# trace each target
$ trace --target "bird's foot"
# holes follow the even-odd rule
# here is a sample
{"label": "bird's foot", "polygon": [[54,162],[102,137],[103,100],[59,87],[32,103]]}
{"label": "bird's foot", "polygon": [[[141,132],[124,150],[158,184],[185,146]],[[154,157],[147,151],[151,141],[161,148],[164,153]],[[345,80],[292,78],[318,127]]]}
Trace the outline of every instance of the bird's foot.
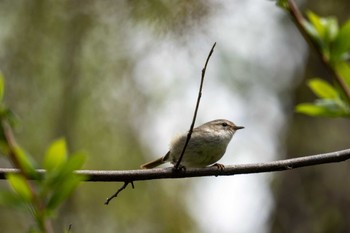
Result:
{"label": "bird's foot", "polygon": [[214,166],[218,168],[220,170],[224,170],[225,166],[222,164],[216,163],[214,164],[210,167],[214,167]]}
{"label": "bird's foot", "polygon": [[173,169],[173,171],[178,172],[180,171],[181,173],[182,171],[185,172],[186,171],[186,167],[180,164],[178,167],[174,166]]}

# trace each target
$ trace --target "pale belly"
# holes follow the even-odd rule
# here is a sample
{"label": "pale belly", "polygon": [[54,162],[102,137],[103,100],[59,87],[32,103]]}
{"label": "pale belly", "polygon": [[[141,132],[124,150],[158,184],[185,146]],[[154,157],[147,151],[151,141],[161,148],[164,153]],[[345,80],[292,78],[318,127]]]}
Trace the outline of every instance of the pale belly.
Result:
{"label": "pale belly", "polygon": [[[181,165],[188,167],[205,167],[213,164],[220,160],[225,153],[228,142],[223,141],[218,139],[216,140],[212,138],[204,143],[202,140],[199,144],[198,140],[192,140],[188,145],[185,153],[181,162]],[[182,148],[180,149],[170,151],[169,160],[175,165],[180,156],[183,146],[176,146],[176,144],[174,148]]]}

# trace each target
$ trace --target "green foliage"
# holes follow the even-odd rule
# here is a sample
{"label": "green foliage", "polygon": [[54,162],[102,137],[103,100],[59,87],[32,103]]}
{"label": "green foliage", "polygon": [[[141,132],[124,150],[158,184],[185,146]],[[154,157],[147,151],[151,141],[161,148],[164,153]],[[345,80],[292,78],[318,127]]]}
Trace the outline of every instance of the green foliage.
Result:
{"label": "green foliage", "polygon": [[309,21],[303,21],[303,25],[305,30],[318,48],[325,63],[327,63],[334,72],[342,86],[332,85],[318,78],[312,79],[309,83],[310,88],[318,98],[314,103],[303,103],[296,106],[296,112],[303,113],[312,116],[343,117],[350,117],[350,101],[349,96],[345,93],[345,89],[350,90],[350,67],[347,61],[349,57],[350,45],[350,20],[349,20],[339,28],[337,19],[333,17],[327,17],[323,18],[310,11],[306,13]]}
{"label": "green foliage", "polygon": [[67,158],[67,152],[66,143],[64,139],[59,139],[52,143],[50,147],[48,149],[44,158],[43,167],[48,171],[52,171],[56,169],[58,169],[66,162]]}
{"label": "green foliage", "polygon": [[56,208],[66,199],[84,178],[84,177],[76,175],[74,171],[81,168],[85,160],[85,156],[81,154],[77,154],[73,155],[68,158],[68,154],[66,146],[66,143],[64,139],[59,139],[52,143],[48,149],[44,158],[43,166],[46,170],[47,173],[42,181],[42,185],[39,194],[41,198],[46,200],[46,204],[47,210],[49,214],[55,213]]}
{"label": "green foliage", "polygon": [[316,77],[315,79],[310,80],[308,84],[310,88],[316,96],[320,98],[313,103],[303,103],[296,106],[296,112],[303,113],[312,116],[340,117],[343,116],[350,116],[350,110],[348,104],[343,99],[340,94],[340,92],[331,85],[325,81]]}
{"label": "green foliage", "polygon": [[[82,154],[75,154],[68,157],[68,154],[65,141],[64,139],[60,139],[53,142],[47,151],[42,165],[46,170],[45,175],[40,175],[38,171],[34,170],[29,173],[22,171],[22,173],[16,174],[10,174],[6,176],[9,185],[13,192],[9,192],[8,190],[0,190],[0,204],[5,205],[28,208],[28,206],[36,220],[38,228],[42,230],[40,224],[50,217],[55,215],[60,204],[64,202],[84,178],[83,176],[75,174],[74,171],[81,168],[85,160],[85,156]],[[39,179],[34,183],[27,179],[29,177]],[[21,157],[25,158],[29,157],[21,150]],[[31,168],[34,165],[29,163]],[[26,162],[31,161],[27,159]]]}
{"label": "green foliage", "polygon": [[276,3],[277,6],[283,8],[281,9],[286,9],[284,10],[288,9],[288,0],[277,0]]}
{"label": "green foliage", "polygon": [[317,78],[310,80],[308,84],[309,86],[316,95],[321,98],[330,99],[336,99],[339,97],[337,91],[329,84],[325,81],[321,79]]}
{"label": "green foliage", "polygon": [[347,86],[350,86],[350,66],[347,62],[343,61],[341,62],[337,62],[334,66],[334,67],[336,71],[343,79]]}
{"label": "green foliage", "polygon": [[12,189],[18,197],[18,200],[24,203],[31,202],[33,195],[32,191],[29,185],[27,180],[22,175],[18,174],[10,174],[6,177],[7,179],[9,184]]}
{"label": "green foliage", "polygon": [[26,174],[30,177],[37,177],[37,173],[35,169],[36,165],[35,161],[33,161],[29,154],[26,153],[23,148],[22,148],[18,145],[16,144],[10,149],[13,150],[9,153],[13,153],[15,155],[17,162],[17,166]]}
{"label": "green foliage", "polygon": [[4,77],[1,71],[0,72],[0,102],[4,101],[3,100],[4,92]]}
{"label": "green foliage", "polygon": [[339,60],[344,60],[349,58],[350,42],[349,37],[350,39],[350,20],[348,20],[340,29],[335,39],[333,45],[332,52],[333,57],[337,57],[341,59]]}
{"label": "green foliage", "polygon": [[[3,75],[1,71],[0,72],[0,151],[3,155],[8,153],[8,147],[6,144],[6,140],[4,136],[4,130],[3,121],[5,121],[11,126],[15,126],[17,122],[16,116],[15,115],[10,109],[6,107],[3,100],[4,96],[5,88],[4,89],[5,84],[5,80]],[[18,148],[17,149],[21,156],[21,150],[22,149]],[[26,163],[24,160],[26,159],[22,159],[21,162]]]}
{"label": "green foliage", "polygon": [[[345,93],[344,89],[350,90],[350,67],[347,60],[350,58],[350,20],[340,27],[339,28],[338,20],[334,17],[321,17],[309,10],[306,14],[308,19],[295,19],[299,21],[305,31],[316,46],[322,56],[323,61],[328,64],[330,68],[334,70],[335,75],[337,75],[338,81],[344,83],[342,87],[330,84],[318,78],[311,79],[308,84],[310,88],[318,98],[314,103],[301,103],[296,106],[296,110],[297,112],[312,116],[337,117],[350,117],[350,99],[349,95]],[[287,0],[278,0],[276,4],[283,9],[291,11],[291,9]]]}
{"label": "green foliage", "polygon": [[315,41],[321,51],[326,58],[329,59],[330,57],[331,49],[336,38],[337,38],[339,31],[337,18],[331,17],[321,18],[314,13],[308,10],[307,15],[310,21],[304,21],[304,27],[305,29],[308,33]]}
{"label": "green foliage", "polygon": [[338,20],[334,17],[320,17],[310,11],[307,14],[309,21],[304,20],[304,27],[306,31],[316,43],[318,46],[325,59],[331,63],[331,65],[335,65],[336,63],[345,61],[349,58],[350,42],[350,19],[343,25],[339,28]]}
{"label": "green foliage", "polygon": [[[51,216],[55,215],[59,206],[64,202],[84,178],[84,177],[75,173],[75,170],[80,169],[83,165],[86,157],[82,154],[69,155],[65,139],[59,139],[53,142],[48,148],[43,160],[42,166],[46,171],[44,175],[34,168],[38,166],[30,157],[15,141],[10,126],[7,122],[9,121],[9,111],[5,106],[2,100],[4,89],[3,77],[0,74],[0,103],[2,111],[0,115],[2,136],[1,139],[2,151],[13,164],[19,169],[19,173],[11,173],[6,176],[10,190],[0,190],[0,205],[4,205],[22,208],[29,209],[36,223],[36,232],[45,232],[47,223]],[[36,179],[35,183],[30,179]]]}

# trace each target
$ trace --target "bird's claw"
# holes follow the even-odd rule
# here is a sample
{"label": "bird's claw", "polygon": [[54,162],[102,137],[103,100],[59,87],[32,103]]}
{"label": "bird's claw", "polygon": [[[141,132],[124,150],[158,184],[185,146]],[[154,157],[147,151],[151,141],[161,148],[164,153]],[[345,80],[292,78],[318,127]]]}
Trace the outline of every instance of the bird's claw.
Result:
{"label": "bird's claw", "polygon": [[218,169],[222,171],[223,169],[224,171],[225,166],[224,165],[219,163],[216,163],[211,166],[214,167],[214,166],[218,168]]}
{"label": "bird's claw", "polygon": [[174,166],[173,169],[173,171],[178,172],[178,171],[182,171],[185,172],[186,171],[186,167],[180,164],[178,167]]}

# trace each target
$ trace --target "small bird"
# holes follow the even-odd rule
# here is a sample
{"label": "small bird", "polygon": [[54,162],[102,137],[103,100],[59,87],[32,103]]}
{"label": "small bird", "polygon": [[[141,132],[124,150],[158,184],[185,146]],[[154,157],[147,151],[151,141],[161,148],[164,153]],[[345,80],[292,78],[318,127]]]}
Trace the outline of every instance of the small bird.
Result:
{"label": "small bird", "polygon": [[[218,119],[206,123],[193,129],[190,140],[187,146],[180,165],[182,167],[188,167],[195,168],[206,167],[210,165],[214,165],[221,169],[225,167],[221,164],[215,163],[222,158],[230,141],[237,130],[245,128],[242,126],[237,126],[229,120],[222,119]],[[169,162],[175,165],[177,162],[183,150],[187,137],[187,133],[184,133],[173,139],[171,143],[170,149],[165,156],[145,164],[141,165],[141,168],[150,169],[158,166],[164,163]]]}

